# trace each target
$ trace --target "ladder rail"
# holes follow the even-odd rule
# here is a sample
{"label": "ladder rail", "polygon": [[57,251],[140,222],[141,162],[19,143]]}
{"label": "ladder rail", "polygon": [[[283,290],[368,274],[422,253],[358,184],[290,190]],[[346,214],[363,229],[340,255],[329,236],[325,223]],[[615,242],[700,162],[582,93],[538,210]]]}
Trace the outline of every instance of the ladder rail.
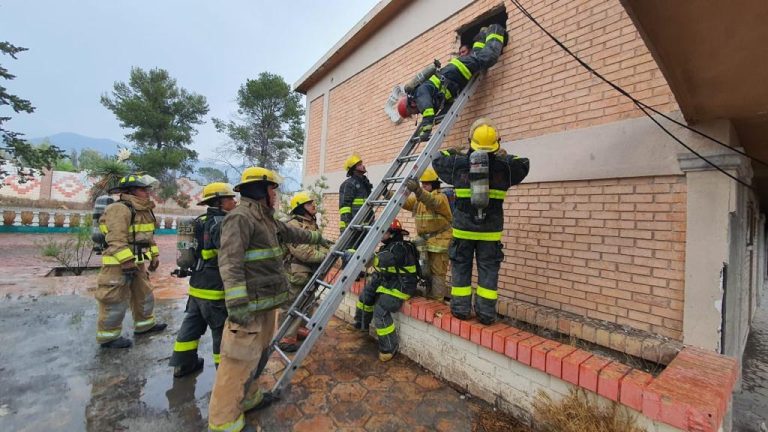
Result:
{"label": "ladder rail", "polygon": [[[319,338],[357,276],[365,267],[368,260],[373,256],[382,237],[410,194],[403,181],[391,183],[381,181],[374,188],[364,204],[352,219],[331,250],[294,301],[274,337],[262,355],[270,356],[287,331],[298,320],[305,323],[304,317],[310,320],[305,324],[310,332],[293,357],[286,365],[272,389],[273,395],[278,396],[288,386],[293,375]],[[474,75],[445,115],[436,131],[415,159],[411,153],[419,147],[418,130],[411,136],[395,158],[382,178],[400,177],[418,179],[438,153],[441,145],[466,104],[472,97],[483,74]],[[342,254],[358,236],[362,237],[358,246],[342,269],[336,271],[334,280],[321,285],[317,281],[323,281],[341,258]],[[353,230],[352,226],[362,226],[376,213],[374,207],[379,207],[381,211],[368,230]],[[392,189],[392,196],[385,207],[375,206],[375,201],[380,201]],[[316,310],[311,315],[309,311],[316,305]],[[294,311],[301,313],[303,317],[295,316]],[[332,284],[330,290],[325,286]]]}

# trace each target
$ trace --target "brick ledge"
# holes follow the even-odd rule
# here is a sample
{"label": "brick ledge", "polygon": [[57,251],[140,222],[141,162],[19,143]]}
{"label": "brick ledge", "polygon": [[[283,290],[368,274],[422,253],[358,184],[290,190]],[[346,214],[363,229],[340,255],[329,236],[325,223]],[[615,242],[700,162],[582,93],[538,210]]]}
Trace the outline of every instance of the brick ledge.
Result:
{"label": "brick ledge", "polygon": [[[604,357],[523,331],[502,323],[486,326],[474,320],[462,321],[452,316],[448,306],[440,302],[417,297],[404,303],[401,313],[414,319],[425,322],[534,368],[641,412],[649,418],[686,431],[705,432],[718,431],[727,412],[739,371],[739,365],[735,359],[693,347],[685,347],[656,378],[649,374]],[[353,285],[351,292],[359,295],[364,285],[360,282]]]}

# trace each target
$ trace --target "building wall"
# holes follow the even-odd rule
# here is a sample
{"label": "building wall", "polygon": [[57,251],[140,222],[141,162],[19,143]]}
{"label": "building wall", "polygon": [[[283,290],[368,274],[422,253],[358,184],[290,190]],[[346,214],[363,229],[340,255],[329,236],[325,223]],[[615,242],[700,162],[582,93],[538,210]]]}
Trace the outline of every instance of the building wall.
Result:
{"label": "building wall", "polygon": [[[594,78],[515,10],[511,3],[504,2],[510,18],[507,24],[510,41],[497,65],[493,67],[447,139],[449,145],[462,143],[464,131],[476,117],[483,115],[493,118],[505,139],[518,139],[643,116],[633,104],[608,86]],[[500,3],[492,1],[479,0],[330,90],[326,171],[339,170],[348,154],[356,150],[369,164],[387,162],[414,128],[411,120],[394,127],[381,108],[394,85],[407,80],[436,56],[445,62],[456,47],[456,30]],[[677,108],[671,92],[638,33],[618,1],[580,1],[549,4],[543,2],[531,7],[531,12],[589,63],[608,78],[662,112],[669,112]]]}
{"label": "building wall", "polygon": [[316,175],[320,173],[321,145],[321,134],[323,123],[323,118],[324,96],[321,96],[309,102],[308,115],[307,136],[305,148],[305,156],[304,161],[305,165],[304,172],[307,175]]}

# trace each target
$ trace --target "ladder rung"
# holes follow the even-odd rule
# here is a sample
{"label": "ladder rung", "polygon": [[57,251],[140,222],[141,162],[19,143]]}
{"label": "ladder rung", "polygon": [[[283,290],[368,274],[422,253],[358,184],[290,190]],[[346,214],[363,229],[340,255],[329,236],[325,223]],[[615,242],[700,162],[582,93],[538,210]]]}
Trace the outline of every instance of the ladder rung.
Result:
{"label": "ladder rung", "polygon": [[392,183],[401,182],[407,178],[402,176],[400,177],[392,177],[384,178],[382,181],[386,183]]}
{"label": "ladder rung", "polygon": [[414,154],[412,155],[402,156],[397,159],[398,161],[403,162],[415,161],[419,156],[419,154]]}
{"label": "ladder rung", "polygon": [[371,226],[367,225],[350,225],[350,228],[357,230],[370,230],[371,228]]}
{"label": "ladder rung", "polygon": [[380,206],[385,205],[389,203],[389,200],[372,200],[368,202],[370,203],[369,204],[373,206],[373,205]]}
{"label": "ladder rung", "polygon": [[280,349],[277,343],[273,346],[273,347],[275,351],[279,354],[282,359],[286,364],[290,364],[291,363],[291,359]]}
{"label": "ladder rung", "polygon": [[296,310],[294,310],[293,309],[292,314],[302,319],[306,322],[309,322],[311,318],[304,314]]}
{"label": "ladder rung", "polygon": [[317,284],[325,287],[330,289],[331,287],[332,289],[332,285],[322,280],[319,279],[315,281]]}

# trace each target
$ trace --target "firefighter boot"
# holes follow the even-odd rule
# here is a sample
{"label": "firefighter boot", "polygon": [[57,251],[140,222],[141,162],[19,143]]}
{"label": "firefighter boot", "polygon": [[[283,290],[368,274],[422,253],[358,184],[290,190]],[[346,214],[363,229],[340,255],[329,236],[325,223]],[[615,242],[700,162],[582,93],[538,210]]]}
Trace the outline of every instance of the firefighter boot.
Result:
{"label": "firefighter boot", "polygon": [[189,365],[178,366],[174,367],[173,377],[180,378],[194,373],[203,369],[204,365],[204,359],[199,357],[198,357],[195,362]]}
{"label": "firefighter boot", "polygon": [[136,336],[143,335],[147,335],[164,331],[166,329],[167,325],[166,323],[157,323],[151,328],[145,331],[141,332],[135,332],[134,330],[134,335]]}
{"label": "firefighter boot", "polygon": [[394,357],[395,353],[389,353],[379,352],[379,359],[381,362],[385,362],[389,361]]}
{"label": "firefighter boot", "polygon": [[132,346],[132,341],[123,337],[119,337],[119,338],[99,345],[103,348],[108,348],[119,349],[128,348]]}
{"label": "firefighter boot", "polygon": [[283,352],[290,353],[297,352],[301,344],[295,337],[286,337],[281,340],[278,344],[278,346]]}

